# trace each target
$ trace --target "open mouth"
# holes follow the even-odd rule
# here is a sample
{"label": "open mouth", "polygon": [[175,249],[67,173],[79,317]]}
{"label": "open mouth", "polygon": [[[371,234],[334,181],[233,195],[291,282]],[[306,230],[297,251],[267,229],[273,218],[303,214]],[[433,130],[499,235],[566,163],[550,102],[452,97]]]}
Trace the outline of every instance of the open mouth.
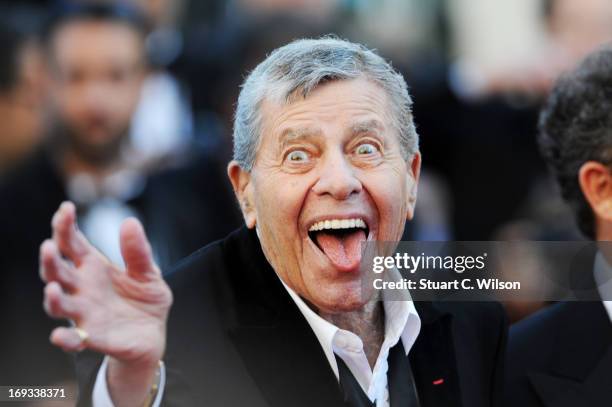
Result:
{"label": "open mouth", "polygon": [[359,265],[361,258],[361,242],[366,241],[369,234],[369,229],[364,219],[360,218],[352,218],[350,219],[332,219],[316,222],[309,229],[308,234],[310,238],[315,244],[330,260],[338,269],[345,270],[355,270]]}

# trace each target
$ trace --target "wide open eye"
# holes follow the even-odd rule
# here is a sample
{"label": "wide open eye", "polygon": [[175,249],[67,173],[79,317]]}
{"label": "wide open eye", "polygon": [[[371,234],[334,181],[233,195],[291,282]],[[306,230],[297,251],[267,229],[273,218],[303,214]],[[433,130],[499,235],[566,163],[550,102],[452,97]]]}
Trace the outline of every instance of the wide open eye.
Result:
{"label": "wide open eye", "polygon": [[293,150],[287,154],[286,159],[289,162],[294,163],[298,163],[308,161],[309,157],[308,153],[306,151],[302,150]]}
{"label": "wide open eye", "polygon": [[355,150],[355,154],[360,155],[368,155],[373,154],[377,152],[377,147],[374,145],[370,143],[363,143],[358,146]]}

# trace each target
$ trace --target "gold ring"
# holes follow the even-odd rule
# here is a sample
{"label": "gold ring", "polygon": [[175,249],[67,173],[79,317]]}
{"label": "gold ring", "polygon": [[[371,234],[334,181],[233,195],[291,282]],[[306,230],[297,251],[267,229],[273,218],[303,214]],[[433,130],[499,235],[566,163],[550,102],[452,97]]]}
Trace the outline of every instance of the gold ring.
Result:
{"label": "gold ring", "polygon": [[83,329],[76,327],[75,326],[75,331],[79,337],[81,341],[81,343],[85,343],[88,339],[89,338],[89,334]]}

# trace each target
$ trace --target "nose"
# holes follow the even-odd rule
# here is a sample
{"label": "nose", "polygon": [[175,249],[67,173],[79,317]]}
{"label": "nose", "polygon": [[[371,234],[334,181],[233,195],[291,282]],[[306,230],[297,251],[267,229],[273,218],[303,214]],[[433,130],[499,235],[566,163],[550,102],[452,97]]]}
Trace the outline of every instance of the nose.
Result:
{"label": "nose", "polygon": [[325,195],[329,195],[337,200],[347,200],[351,195],[360,193],[362,190],[362,185],[360,181],[355,175],[354,168],[346,158],[342,152],[338,152],[333,154],[328,155],[324,161],[320,176],[316,183],[312,188],[313,192],[320,196]]}
{"label": "nose", "polygon": [[84,94],[82,100],[83,106],[86,106],[89,110],[98,111],[102,110],[103,111],[108,102],[110,96],[108,90],[108,88],[98,81],[89,83],[84,90]]}

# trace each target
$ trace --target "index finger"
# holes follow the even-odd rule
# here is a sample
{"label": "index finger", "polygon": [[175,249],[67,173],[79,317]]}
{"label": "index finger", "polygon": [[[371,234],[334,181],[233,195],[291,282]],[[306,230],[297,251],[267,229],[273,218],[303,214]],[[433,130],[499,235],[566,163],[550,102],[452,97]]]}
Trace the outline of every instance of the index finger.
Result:
{"label": "index finger", "polygon": [[72,261],[75,265],[79,266],[85,256],[91,252],[92,247],[82,233],[78,229],[76,222],[76,208],[72,202],[67,201],[62,203],[52,219],[53,239],[56,243],[62,254]]}

